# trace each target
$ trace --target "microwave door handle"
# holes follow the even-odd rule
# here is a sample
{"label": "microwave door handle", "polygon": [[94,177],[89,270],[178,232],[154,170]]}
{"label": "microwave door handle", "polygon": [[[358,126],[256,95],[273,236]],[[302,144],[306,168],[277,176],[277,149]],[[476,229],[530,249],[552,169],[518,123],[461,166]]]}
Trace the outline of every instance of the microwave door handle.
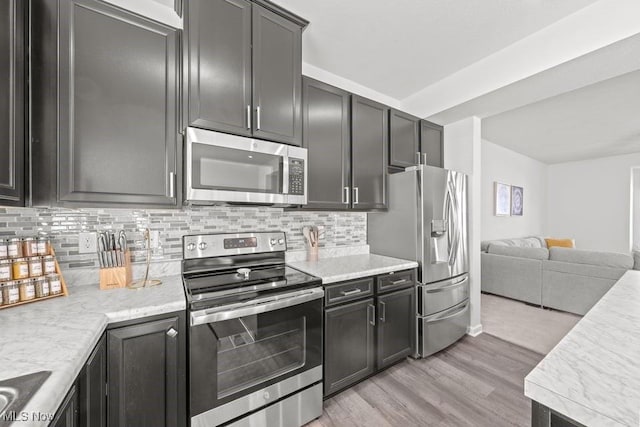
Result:
{"label": "microwave door handle", "polygon": [[282,159],[282,182],[281,186],[282,194],[288,194],[289,192],[289,159],[288,155],[284,155]]}

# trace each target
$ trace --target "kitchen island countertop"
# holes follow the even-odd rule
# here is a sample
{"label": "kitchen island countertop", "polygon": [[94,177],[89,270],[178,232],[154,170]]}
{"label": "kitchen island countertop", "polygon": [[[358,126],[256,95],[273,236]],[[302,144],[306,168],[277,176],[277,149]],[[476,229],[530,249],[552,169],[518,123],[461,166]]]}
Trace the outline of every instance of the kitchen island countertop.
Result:
{"label": "kitchen island countertop", "polygon": [[[68,296],[0,310],[0,338],[2,342],[0,349],[0,380],[40,371],[52,371],[49,377],[21,411],[28,419],[29,423],[17,422],[12,425],[47,426],[109,324],[161,314],[185,310],[186,306],[181,276],[162,277],[162,285],[134,290],[127,289],[99,290],[97,285],[70,287]],[[40,420],[33,419],[39,413]]]}
{"label": "kitchen island countertop", "polygon": [[336,257],[321,258],[316,261],[299,261],[287,263],[292,267],[322,279],[322,283],[326,284],[365,277],[410,269],[419,267],[417,262],[373,254],[361,254]]}
{"label": "kitchen island countertop", "polygon": [[580,423],[590,426],[640,426],[640,271],[629,270],[622,277],[535,368],[525,378],[525,395],[543,405]]}

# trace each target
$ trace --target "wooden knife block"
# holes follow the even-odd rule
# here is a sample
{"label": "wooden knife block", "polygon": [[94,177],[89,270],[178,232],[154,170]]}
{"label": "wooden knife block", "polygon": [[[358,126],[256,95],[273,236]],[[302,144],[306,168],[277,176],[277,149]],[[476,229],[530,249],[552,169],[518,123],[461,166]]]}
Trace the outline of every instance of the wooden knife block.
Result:
{"label": "wooden knife block", "polygon": [[132,271],[130,259],[130,251],[126,250],[124,255],[125,261],[125,267],[100,268],[100,290],[123,288],[132,282]]}

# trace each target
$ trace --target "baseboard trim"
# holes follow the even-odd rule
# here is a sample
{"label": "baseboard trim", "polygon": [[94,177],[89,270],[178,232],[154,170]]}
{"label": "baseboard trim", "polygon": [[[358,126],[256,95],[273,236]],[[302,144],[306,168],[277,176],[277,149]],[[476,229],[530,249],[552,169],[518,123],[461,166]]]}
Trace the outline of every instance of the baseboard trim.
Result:
{"label": "baseboard trim", "polygon": [[481,324],[476,324],[478,325],[469,326],[467,329],[467,334],[473,337],[475,337],[483,333],[483,329]]}

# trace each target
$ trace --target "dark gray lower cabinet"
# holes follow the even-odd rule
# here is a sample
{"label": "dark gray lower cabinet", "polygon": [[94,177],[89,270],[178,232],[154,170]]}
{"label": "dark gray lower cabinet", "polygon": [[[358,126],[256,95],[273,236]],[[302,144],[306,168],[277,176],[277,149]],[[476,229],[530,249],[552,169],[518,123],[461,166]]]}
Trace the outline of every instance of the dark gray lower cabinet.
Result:
{"label": "dark gray lower cabinet", "polygon": [[584,425],[565,416],[543,405],[536,401],[532,400],[531,404],[532,408],[531,427],[585,427]]}
{"label": "dark gray lower cabinet", "polygon": [[107,331],[108,362],[107,374],[108,380],[108,414],[109,426],[114,427],[118,426],[145,427],[182,426],[186,424],[186,347],[185,316],[183,312],[171,316],[115,328]]}
{"label": "dark gray lower cabinet", "polygon": [[67,395],[50,425],[53,427],[70,427],[85,426],[79,423],[78,418],[78,387],[74,384]]}
{"label": "dark gray lower cabinet", "polygon": [[79,422],[82,427],[105,427],[107,424],[107,394],[106,390],[107,384],[107,363],[106,338],[103,336],[90,356],[85,366],[78,379],[79,401]]}
{"label": "dark gray lower cabinet", "polygon": [[25,168],[24,163],[25,139],[25,46],[26,10],[28,2],[21,0],[2,0],[0,4],[0,205],[24,206],[24,178]]}
{"label": "dark gray lower cabinet", "polygon": [[444,167],[443,136],[444,134],[442,126],[429,122],[425,120],[421,120],[420,124],[421,130],[421,140],[420,144],[422,153],[426,156],[426,164],[430,166],[440,167]]}
{"label": "dark gray lower cabinet", "polygon": [[328,285],[325,288],[324,384],[324,397],[331,395],[411,355],[415,325],[415,270],[408,270],[375,277],[376,287],[374,291],[374,278],[365,278]]}
{"label": "dark gray lower cabinet", "polygon": [[372,297],[364,300],[325,310],[325,330],[324,389],[324,396],[329,395],[346,387],[372,374],[375,370],[374,336],[375,328],[375,322],[372,318],[372,312],[374,301]]}
{"label": "dark gray lower cabinet", "polygon": [[378,320],[377,335],[377,368],[381,369],[409,356],[412,350],[412,340],[415,329],[415,316],[411,315],[415,312],[415,289],[413,287],[394,292],[377,297],[377,316]]}

